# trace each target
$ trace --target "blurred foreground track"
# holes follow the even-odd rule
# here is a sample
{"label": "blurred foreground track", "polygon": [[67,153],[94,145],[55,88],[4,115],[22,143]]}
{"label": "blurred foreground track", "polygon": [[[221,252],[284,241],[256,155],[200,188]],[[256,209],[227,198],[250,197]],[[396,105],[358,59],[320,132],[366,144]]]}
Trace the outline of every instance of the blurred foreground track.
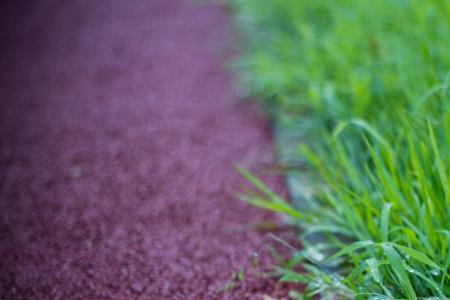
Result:
{"label": "blurred foreground track", "polygon": [[[269,280],[248,277],[243,285],[226,293],[216,293],[265,240],[265,234],[254,231],[223,233],[225,229],[263,220],[274,221],[274,216],[238,201],[230,194],[244,182],[233,168],[234,163],[241,163],[255,170],[254,161],[265,157],[271,163],[272,151],[266,123],[246,104],[239,104],[230,91],[230,77],[223,71],[220,50],[230,37],[226,29],[227,18],[224,7],[217,5],[200,5],[178,1],[15,1],[2,8],[0,96],[0,299],[259,299],[264,296],[278,298],[286,294],[286,290]],[[279,193],[283,190],[281,180],[278,176],[270,181]],[[268,265],[267,256],[258,263],[263,267]]]}

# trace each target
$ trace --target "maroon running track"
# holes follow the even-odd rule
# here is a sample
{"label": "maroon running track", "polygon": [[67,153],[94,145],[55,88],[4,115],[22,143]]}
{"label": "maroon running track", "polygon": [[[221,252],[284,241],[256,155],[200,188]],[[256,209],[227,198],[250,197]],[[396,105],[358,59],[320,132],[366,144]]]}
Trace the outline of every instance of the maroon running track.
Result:
{"label": "maroon running track", "polygon": [[[225,6],[165,0],[144,1],[106,0],[64,1],[10,1],[9,7],[2,7],[1,41],[0,168],[0,299],[262,299],[264,294],[274,297],[285,294],[285,289],[270,280],[250,275],[244,284],[226,293],[218,293],[233,273],[241,268],[266,240],[267,235],[253,230],[245,230],[242,225],[274,217],[235,199],[232,192],[244,183],[233,167],[237,162],[256,170],[261,162],[270,162],[273,158],[267,125],[248,104],[240,103],[231,91],[229,75],[223,69],[223,51],[230,43]],[[282,185],[280,178],[270,178],[279,191]],[[262,259],[260,268],[267,266],[267,259]]]}

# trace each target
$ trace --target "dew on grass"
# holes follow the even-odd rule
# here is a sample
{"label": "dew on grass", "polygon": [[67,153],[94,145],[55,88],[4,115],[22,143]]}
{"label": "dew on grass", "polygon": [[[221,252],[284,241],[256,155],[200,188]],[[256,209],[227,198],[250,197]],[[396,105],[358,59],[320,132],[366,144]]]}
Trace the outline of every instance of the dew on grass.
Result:
{"label": "dew on grass", "polygon": [[432,271],[431,269],[431,274],[434,276],[439,276],[440,275],[440,271],[437,269],[433,269]]}
{"label": "dew on grass", "polygon": [[333,282],[334,287],[339,288],[343,288],[344,286],[344,285],[341,280],[340,280],[336,278],[335,279],[334,277]]}
{"label": "dew on grass", "polygon": [[322,287],[323,283],[324,283],[322,279],[320,279],[311,283],[311,287],[314,289],[318,289]]}
{"label": "dew on grass", "polygon": [[411,267],[405,264],[405,267],[406,271],[410,272],[411,273],[415,273],[416,272],[415,269],[414,269]]}
{"label": "dew on grass", "polygon": [[321,261],[325,259],[325,256],[314,248],[311,248],[307,250],[307,251],[310,257],[317,261]]}
{"label": "dew on grass", "polygon": [[381,275],[378,269],[378,263],[376,259],[367,259],[366,262],[370,270],[370,272],[375,282],[380,283],[381,281]]}

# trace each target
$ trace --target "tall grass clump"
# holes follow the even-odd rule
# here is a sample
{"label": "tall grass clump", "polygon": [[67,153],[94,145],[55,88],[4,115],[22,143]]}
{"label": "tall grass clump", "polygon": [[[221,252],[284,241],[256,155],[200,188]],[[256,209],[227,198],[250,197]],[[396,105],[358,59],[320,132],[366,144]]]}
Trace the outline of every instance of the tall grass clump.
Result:
{"label": "tall grass clump", "polygon": [[[236,66],[241,85],[254,99],[259,99],[276,120],[288,119],[300,126],[305,138],[299,147],[298,156],[307,162],[324,183],[316,192],[309,211],[299,211],[270,191],[258,180],[243,169],[243,174],[258,187],[258,192],[243,194],[243,199],[253,204],[289,215],[300,227],[305,250],[294,254],[292,260],[278,268],[283,280],[304,282],[307,286],[301,298],[314,296],[368,299],[446,299],[450,294],[450,106],[448,91],[450,80],[450,2],[445,0],[376,0],[372,1],[340,0],[333,1],[321,0],[233,0],[232,7],[236,23],[242,35],[242,52]],[[306,236],[320,232],[327,238],[316,245],[309,245]],[[322,257],[312,250],[319,248],[335,255]],[[306,272],[296,272],[294,266],[302,262]],[[335,266],[337,271],[331,272],[329,266]]]}

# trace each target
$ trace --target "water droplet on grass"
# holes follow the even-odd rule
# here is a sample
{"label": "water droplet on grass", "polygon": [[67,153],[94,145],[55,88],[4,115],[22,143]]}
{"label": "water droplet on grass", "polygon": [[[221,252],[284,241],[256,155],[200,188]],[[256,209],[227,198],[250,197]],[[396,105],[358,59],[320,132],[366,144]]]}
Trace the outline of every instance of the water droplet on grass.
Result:
{"label": "water droplet on grass", "polygon": [[437,269],[433,269],[431,272],[432,275],[435,276],[439,276],[440,275],[440,271]]}

